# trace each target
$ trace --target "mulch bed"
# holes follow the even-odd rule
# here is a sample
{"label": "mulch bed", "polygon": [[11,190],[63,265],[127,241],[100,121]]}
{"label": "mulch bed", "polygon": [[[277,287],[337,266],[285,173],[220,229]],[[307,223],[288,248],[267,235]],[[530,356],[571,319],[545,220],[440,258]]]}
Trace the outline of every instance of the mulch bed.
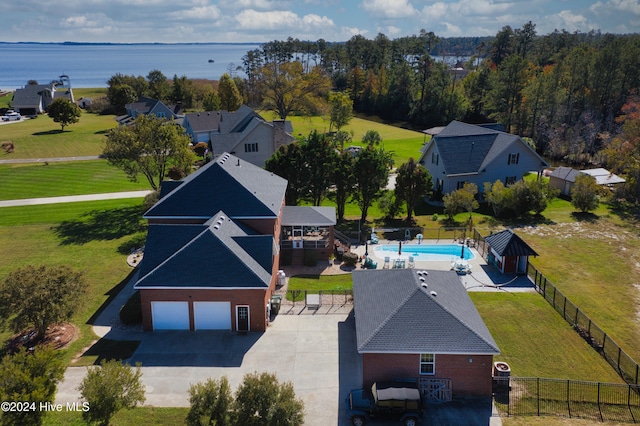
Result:
{"label": "mulch bed", "polygon": [[60,349],[65,347],[76,337],[77,331],[75,325],[68,323],[62,323],[48,328],[46,335],[42,338],[35,337],[35,329],[30,329],[14,335],[5,343],[5,348],[8,353],[15,353],[24,347],[28,350],[38,345],[48,345],[56,349]]}

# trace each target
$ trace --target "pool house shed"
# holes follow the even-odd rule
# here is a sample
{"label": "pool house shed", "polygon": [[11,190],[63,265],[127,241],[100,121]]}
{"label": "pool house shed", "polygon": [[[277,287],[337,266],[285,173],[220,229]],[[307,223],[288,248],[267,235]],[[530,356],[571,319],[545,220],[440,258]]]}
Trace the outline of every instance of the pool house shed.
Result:
{"label": "pool house shed", "polygon": [[503,273],[512,273],[525,274],[529,256],[537,256],[538,254],[510,229],[502,231],[495,233],[484,238],[485,242],[488,246],[487,262],[493,265]]}

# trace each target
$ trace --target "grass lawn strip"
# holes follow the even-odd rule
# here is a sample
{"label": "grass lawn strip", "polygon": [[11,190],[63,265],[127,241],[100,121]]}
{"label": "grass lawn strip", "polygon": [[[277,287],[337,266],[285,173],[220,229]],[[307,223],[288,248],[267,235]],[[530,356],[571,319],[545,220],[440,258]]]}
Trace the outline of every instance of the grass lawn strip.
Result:
{"label": "grass lawn strip", "polygon": [[143,190],[151,189],[144,176],[136,182],[132,182],[123,171],[111,165],[106,160],[96,160],[94,161],[59,162],[46,164],[40,163],[5,164],[0,166],[0,182],[3,182],[0,200],[7,200],[87,194]]}

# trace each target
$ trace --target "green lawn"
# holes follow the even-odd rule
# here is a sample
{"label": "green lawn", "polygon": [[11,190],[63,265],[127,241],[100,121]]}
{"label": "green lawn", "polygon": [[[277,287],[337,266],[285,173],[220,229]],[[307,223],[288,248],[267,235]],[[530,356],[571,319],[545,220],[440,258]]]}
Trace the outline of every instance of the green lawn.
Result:
{"label": "green lawn", "polygon": [[60,132],[60,125],[46,115],[41,115],[34,119],[30,119],[19,123],[2,126],[0,133],[0,142],[11,141],[15,144],[15,152],[9,154],[0,151],[0,159],[42,158],[98,155],[102,153],[104,144],[104,138],[108,131],[117,125],[113,115],[100,115],[83,112],[79,122],[66,127],[64,132]]}
{"label": "green lawn", "polygon": [[[189,408],[139,407],[131,410],[122,410],[115,415],[109,424],[111,426],[136,426],[143,425],[170,426],[185,425]],[[82,419],[82,414],[78,412],[68,412],[64,411],[58,412],[51,412],[46,414],[43,425],[48,426],[84,426],[87,424]]]}
{"label": "green lawn", "polygon": [[[131,271],[126,262],[126,257],[132,245],[138,245],[145,232],[145,226],[141,217],[142,212],[141,199],[130,199],[94,202],[5,208],[0,209],[0,277],[4,278],[9,272],[26,265],[55,264],[64,264],[86,272],[89,288],[86,296],[79,305],[79,309],[71,321],[79,327],[80,335],[63,354],[67,362],[97,338],[91,330],[90,320]],[[1,339],[7,339],[11,333],[7,329],[0,334]]]}
{"label": "green lawn", "polygon": [[143,190],[151,189],[147,181],[143,176],[136,183],[129,180],[123,171],[111,165],[105,160],[90,161],[37,163],[7,164],[0,164],[0,182],[3,182],[0,200],[9,200],[16,199],[97,193]]}
{"label": "green lawn", "polygon": [[[377,130],[382,137],[384,149],[394,152],[394,157],[396,168],[405,162],[411,157],[418,159],[420,155],[420,150],[428,138],[422,133],[356,117],[354,117],[348,125],[340,130],[353,134],[352,145],[361,145],[361,140],[368,130]],[[294,131],[294,136],[307,136],[313,129],[323,132],[328,132],[330,123],[328,117],[308,117],[290,116],[286,119],[291,121]],[[271,112],[260,111],[261,115],[268,120],[272,120],[278,117]]]}

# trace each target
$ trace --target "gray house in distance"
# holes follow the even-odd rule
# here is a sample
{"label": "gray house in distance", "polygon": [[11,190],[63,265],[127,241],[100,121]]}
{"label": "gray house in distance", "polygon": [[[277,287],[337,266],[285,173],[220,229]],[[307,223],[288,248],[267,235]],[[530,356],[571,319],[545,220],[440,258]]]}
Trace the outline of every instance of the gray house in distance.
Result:
{"label": "gray house in distance", "polygon": [[507,186],[523,178],[526,173],[533,171],[540,173],[548,164],[525,142],[518,136],[504,132],[502,126],[498,124],[476,125],[453,121],[433,137],[423,148],[419,163],[429,170],[434,182],[434,191],[443,195],[461,188],[468,182],[476,184],[482,193],[484,183],[499,180]]}
{"label": "gray house in distance", "polygon": [[154,115],[160,118],[164,118],[172,120],[181,117],[180,113],[181,105],[169,106],[165,105],[162,101],[146,97],[140,97],[135,103],[125,104],[126,114],[115,118],[120,125],[126,125],[131,123],[139,115]]}
{"label": "gray house in distance", "polygon": [[290,121],[278,120],[268,122],[248,106],[243,105],[236,111],[211,111],[186,114],[183,123],[186,133],[190,135],[194,144],[201,142],[207,143],[215,157],[224,152],[228,152],[235,156],[258,166],[263,167],[266,162],[280,146],[286,145],[295,139],[292,135],[293,129]]}
{"label": "gray house in distance", "polygon": [[54,100],[60,98],[65,98],[75,103],[73,92],[70,85],[68,76],[60,76],[60,80],[45,84],[28,84],[21,89],[17,89],[14,93],[12,101],[12,105],[13,109],[23,115],[34,115],[43,113]]}

